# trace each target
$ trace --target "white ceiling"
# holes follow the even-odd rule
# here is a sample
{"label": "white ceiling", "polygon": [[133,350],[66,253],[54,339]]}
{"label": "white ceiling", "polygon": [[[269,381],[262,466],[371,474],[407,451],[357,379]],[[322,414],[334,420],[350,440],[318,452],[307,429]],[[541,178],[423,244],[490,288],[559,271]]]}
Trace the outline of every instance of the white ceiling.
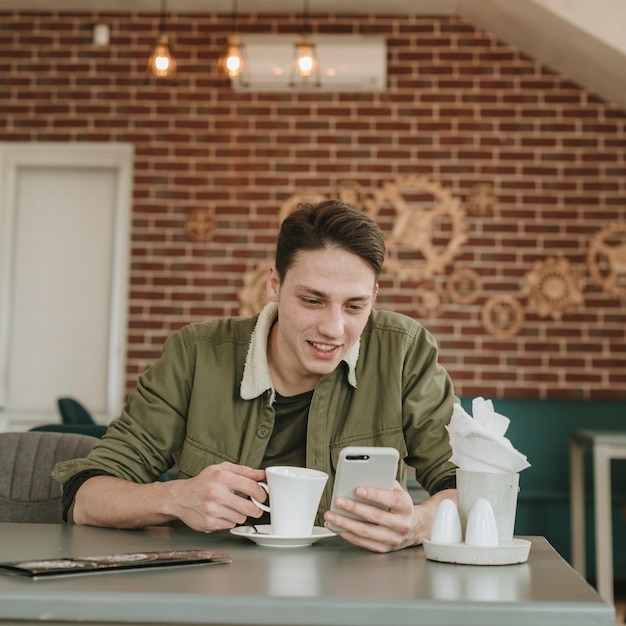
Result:
{"label": "white ceiling", "polygon": [[568,77],[608,101],[626,109],[626,39],[623,34],[626,23],[626,1],[620,0],[458,0],[456,12],[477,26],[496,35],[502,40],[517,47],[549,67]]}
{"label": "white ceiling", "polygon": [[[623,0],[308,0],[308,13],[341,14],[457,14],[479,27],[493,33],[503,41],[515,46],[554,70],[570,78],[606,100],[626,108],[626,4]],[[0,10],[25,10],[97,12],[159,12],[162,0],[20,0],[16,7],[16,0],[0,0]],[[243,13],[271,13],[302,12],[305,0],[237,0],[237,11]],[[167,4],[168,12],[184,13],[195,12],[230,13],[233,9],[233,0],[170,0]]]}

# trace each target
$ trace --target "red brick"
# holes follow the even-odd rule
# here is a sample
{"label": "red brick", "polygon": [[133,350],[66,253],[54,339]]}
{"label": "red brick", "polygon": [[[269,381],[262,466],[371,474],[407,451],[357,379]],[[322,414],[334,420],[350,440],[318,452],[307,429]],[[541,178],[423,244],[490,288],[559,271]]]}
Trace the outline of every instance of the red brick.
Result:
{"label": "red brick", "polygon": [[[330,196],[341,179],[358,179],[362,197],[371,199],[382,185],[404,175],[426,176],[460,199],[467,238],[443,273],[433,278],[444,293],[447,273],[472,266],[483,278],[480,296],[474,304],[447,303],[438,316],[424,320],[441,344],[441,355],[462,395],[537,397],[625,397],[624,297],[604,292],[588,273],[586,253],[593,234],[624,219],[626,113],[459,17],[447,16],[313,16],[313,31],[381,33],[387,37],[389,90],[380,94],[354,93],[235,93],[215,73],[215,60],[225,42],[223,16],[178,14],[172,27],[180,73],[174,81],[159,82],[146,76],[144,58],[158,32],[158,14],[107,13],[115,46],[94,50],[90,25],[103,16],[97,14],[12,13],[3,22],[0,140],[10,141],[122,141],[134,143],[133,205],[127,387],[134,386],[134,377],[157,357],[166,334],[192,320],[238,314],[242,275],[273,254],[279,208],[295,193],[315,191]],[[582,304],[559,320],[540,316],[522,293],[523,280],[534,263],[558,252],[586,277]],[[482,325],[481,314],[488,297],[511,296],[521,304],[525,319],[517,336],[491,336]],[[379,304],[415,316],[412,299],[416,283],[385,274],[382,278]],[[299,33],[298,15],[241,15],[242,32]],[[205,206],[218,221],[211,242],[189,242],[183,228],[187,210]],[[469,199],[476,184],[492,184],[495,200],[483,213],[469,212]],[[396,218],[393,206],[383,206],[378,218],[388,234]],[[445,240],[439,227],[436,243],[439,253]]]}

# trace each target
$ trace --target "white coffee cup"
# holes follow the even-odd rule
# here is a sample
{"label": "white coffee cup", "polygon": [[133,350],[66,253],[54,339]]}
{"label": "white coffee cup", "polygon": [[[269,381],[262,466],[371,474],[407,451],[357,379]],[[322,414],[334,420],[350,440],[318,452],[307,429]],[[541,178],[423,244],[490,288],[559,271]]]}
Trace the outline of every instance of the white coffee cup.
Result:
{"label": "white coffee cup", "polygon": [[325,472],[307,468],[287,466],[273,466],[265,469],[267,483],[259,483],[268,493],[270,500],[270,506],[263,504],[252,498],[256,505],[270,513],[272,532],[275,536],[294,537],[307,537],[311,535],[318,507],[328,476]]}

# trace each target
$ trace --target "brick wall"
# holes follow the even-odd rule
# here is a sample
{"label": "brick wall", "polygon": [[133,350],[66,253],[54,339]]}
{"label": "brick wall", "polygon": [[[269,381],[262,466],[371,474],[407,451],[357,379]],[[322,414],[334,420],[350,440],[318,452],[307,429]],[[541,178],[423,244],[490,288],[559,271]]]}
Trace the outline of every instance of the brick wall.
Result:
{"label": "brick wall", "polygon": [[[597,398],[626,398],[626,263],[609,257],[626,241],[626,113],[458,17],[369,16],[357,19],[332,16],[312,20],[312,32],[382,34],[388,41],[388,90],[381,94],[236,94],[216,73],[215,65],[231,23],[227,15],[172,16],[168,21],[179,69],[176,81],[159,82],[146,76],[145,67],[158,27],[158,15],[0,13],[0,141],[94,141],[133,142],[135,152],[127,387],[158,355],[165,336],[187,322],[240,313],[244,277],[272,255],[279,210],[296,193],[318,193],[331,197],[350,188],[359,206],[374,213],[388,236],[401,217],[416,229],[433,228],[424,248],[402,239],[393,248],[392,270],[383,275],[379,304],[421,319],[439,340],[442,359],[462,395]],[[240,16],[241,32],[299,33],[297,15],[278,16]],[[210,242],[193,241],[184,228],[194,211],[205,211],[216,227]],[[111,45],[102,49],[92,46],[92,28],[97,21],[111,25]],[[394,192],[407,202],[401,207]]]}

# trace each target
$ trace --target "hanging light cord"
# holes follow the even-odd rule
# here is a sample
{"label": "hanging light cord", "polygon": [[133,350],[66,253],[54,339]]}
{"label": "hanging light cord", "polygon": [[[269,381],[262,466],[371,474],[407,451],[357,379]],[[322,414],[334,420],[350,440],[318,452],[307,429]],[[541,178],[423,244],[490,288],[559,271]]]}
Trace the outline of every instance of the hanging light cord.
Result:
{"label": "hanging light cord", "polygon": [[232,7],[232,31],[233,33],[237,33],[237,22],[238,8],[238,4],[237,0],[233,0]]}
{"label": "hanging light cord", "polygon": [[303,33],[306,34],[310,34],[311,30],[310,24],[309,21],[308,0],[304,0],[303,17],[304,26],[303,27]]}
{"label": "hanging light cord", "polygon": [[166,20],[165,16],[166,12],[166,4],[167,0],[161,0],[161,5],[159,23],[159,33],[162,33],[166,32]]}

